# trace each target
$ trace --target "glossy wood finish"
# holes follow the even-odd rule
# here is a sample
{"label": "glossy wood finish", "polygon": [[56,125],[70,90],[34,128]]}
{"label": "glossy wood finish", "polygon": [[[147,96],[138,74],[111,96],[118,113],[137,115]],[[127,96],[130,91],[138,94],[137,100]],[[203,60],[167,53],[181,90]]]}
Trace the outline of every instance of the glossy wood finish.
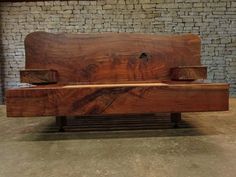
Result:
{"label": "glossy wood finish", "polygon": [[144,113],[167,112],[182,112],[205,111],[222,111],[228,109],[228,84],[218,84],[214,85],[210,84],[174,84],[150,83],[148,84],[97,85],[87,85],[57,86],[44,86],[33,88],[25,88],[10,90],[7,93],[7,112],[8,116],[59,116],[82,115],[94,115],[117,114],[135,114]]}
{"label": "glossy wood finish", "polygon": [[53,34],[42,32],[36,32],[28,35],[25,40],[26,56],[26,69],[52,69],[57,70],[59,75],[58,82],[63,83],[73,82],[82,83],[126,83],[130,81],[153,81],[170,79],[170,68],[187,65],[188,66],[193,66],[200,65],[200,38],[196,35],[187,34],[185,35],[171,35],[167,36],[150,34],[111,33],[99,34]]}
{"label": "glossy wood finish", "polygon": [[[25,40],[26,56],[26,69],[30,71],[28,76],[24,76],[25,79],[34,80],[43,75],[43,79],[40,77],[40,81],[50,80],[47,74],[45,75],[39,72],[51,73],[51,70],[57,71],[57,84],[45,85],[39,85],[28,88],[11,89],[6,92],[7,114],[12,117],[39,116],[59,116],[58,120],[61,129],[63,122],[61,117],[70,116],[97,115],[124,114],[136,114],[166,112],[173,113],[203,111],[221,111],[228,110],[228,84],[217,84],[203,83],[196,81],[189,81],[189,78],[194,79],[204,76],[205,67],[194,67],[200,65],[200,40],[198,36],[189,34],[185,35],[172,36],[168,36],[145,34],[130,34],[126,33],[116,34],[112,33],[100,34],[51,34],[43,32],[36,32],[28,35]],[[178,81],[171,81],[171,68],[176,70],[186,78],[184,80],[179,77]]]}
{"label": "glossy wood finish", "polygon": [[53,70],[45,69],[28,69],[26,70],[21,70],[20,73],[20,78],[22,83],[39,84],[46,84],[57,83],[58,78],[58,74],[57,71]]}
{"label": "glossy wood finish", "polygon": [[178,66],[180,67],[171,68],[170,73],[171,71],[171,79],[174,80],[184,80],[182,81],[188,80],[186,81],[190,80],[205,79],[207,78],[207,67],[201,66]]}

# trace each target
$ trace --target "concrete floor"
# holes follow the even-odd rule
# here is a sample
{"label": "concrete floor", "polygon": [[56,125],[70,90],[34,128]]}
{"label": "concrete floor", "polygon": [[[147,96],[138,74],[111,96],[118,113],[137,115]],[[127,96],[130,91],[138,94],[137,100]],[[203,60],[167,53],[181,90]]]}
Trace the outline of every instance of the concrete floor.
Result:
{"label": "concrete floor", "polygon": [[236,98],[230,98],[230,111],[226,112],[198,113],[191,113],[183,114],[183,123],[179,129],[172,129],[165,126],[166,122],[160,122],[160,127],[150,130],[114,131],[86,131],[59,133],[55,131],[53,117],[33,119],[23,118],[16,119],[10,118],[6,118],[5,110],[5,106],[0,106],[0,177],[60,177],[64,176],[71,177],[92,177],[96,176],[121,177],[183,177],[236,177]]}

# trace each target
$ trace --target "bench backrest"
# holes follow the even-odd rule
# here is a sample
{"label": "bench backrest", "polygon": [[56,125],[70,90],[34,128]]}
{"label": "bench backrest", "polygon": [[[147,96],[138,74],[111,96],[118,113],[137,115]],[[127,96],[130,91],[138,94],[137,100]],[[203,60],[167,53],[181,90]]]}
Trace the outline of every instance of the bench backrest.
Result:
{"label": "bench backrest", "polygon": [[26,69],[53,69],[58,71],[58,83],[71,83],[75,82],[84,83],[126,83],[132,81],[155,81],[170,80],[170,68],[180,66],[193,66],[200,65],[200,38],[196,35],[189,34],[183,35],[171,35],[165,36],[161,35],[147,34],[115,33],[93,34],[54,34],[43,32],[35,32],[28,35],[25,40],[26,58]]}

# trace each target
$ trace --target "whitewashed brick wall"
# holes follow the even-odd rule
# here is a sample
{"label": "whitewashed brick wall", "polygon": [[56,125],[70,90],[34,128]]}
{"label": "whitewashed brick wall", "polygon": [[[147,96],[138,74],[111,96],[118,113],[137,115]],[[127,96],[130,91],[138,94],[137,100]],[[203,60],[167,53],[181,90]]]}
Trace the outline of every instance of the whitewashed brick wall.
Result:
{"label": "whitewashed brick wall", "polygon": [[0,13],[1,17],[0,22],[0,32],[1,48],[0,58],[3,70],[1,74],[4,81],[5,88],[16,86],[19,82],[19,70],[24,68],[24,47],[23,42],[26,35],[31,32],[36,31],[61,32],[86,33],[109,32],[129,32],[170,34],[183,33],[190,33],[199,34],[202,39],[202,64],[208,66],[208,78],[213,81],[220,82],[229,82],[231,85],[230,91],[232,95],[236,95],[236,4],[235,0],[99,0],[95,1],[68,1],[24,2],[13,3],[9,2],[1,2]]}

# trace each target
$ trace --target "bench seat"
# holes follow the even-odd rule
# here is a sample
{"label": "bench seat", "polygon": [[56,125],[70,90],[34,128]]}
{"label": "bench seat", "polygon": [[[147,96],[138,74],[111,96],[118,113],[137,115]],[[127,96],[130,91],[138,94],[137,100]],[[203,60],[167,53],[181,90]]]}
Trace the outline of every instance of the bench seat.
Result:
{"label": "bench seat", "polygon": [[18,88],[8,90],[7,95],[7,115],[13,117],[36,116],[71,116],[94,115],[121,114],[138,114],[142,113],[173,112],[185,112],[208,111],[224,111],[228,109],[228,84],[219,83],[215,84],[211,83],[193,82],[170,82],[156,83],[143,83],[111,84],[73,84],[67,85],[57,84],[36,86],[27,88]]}

